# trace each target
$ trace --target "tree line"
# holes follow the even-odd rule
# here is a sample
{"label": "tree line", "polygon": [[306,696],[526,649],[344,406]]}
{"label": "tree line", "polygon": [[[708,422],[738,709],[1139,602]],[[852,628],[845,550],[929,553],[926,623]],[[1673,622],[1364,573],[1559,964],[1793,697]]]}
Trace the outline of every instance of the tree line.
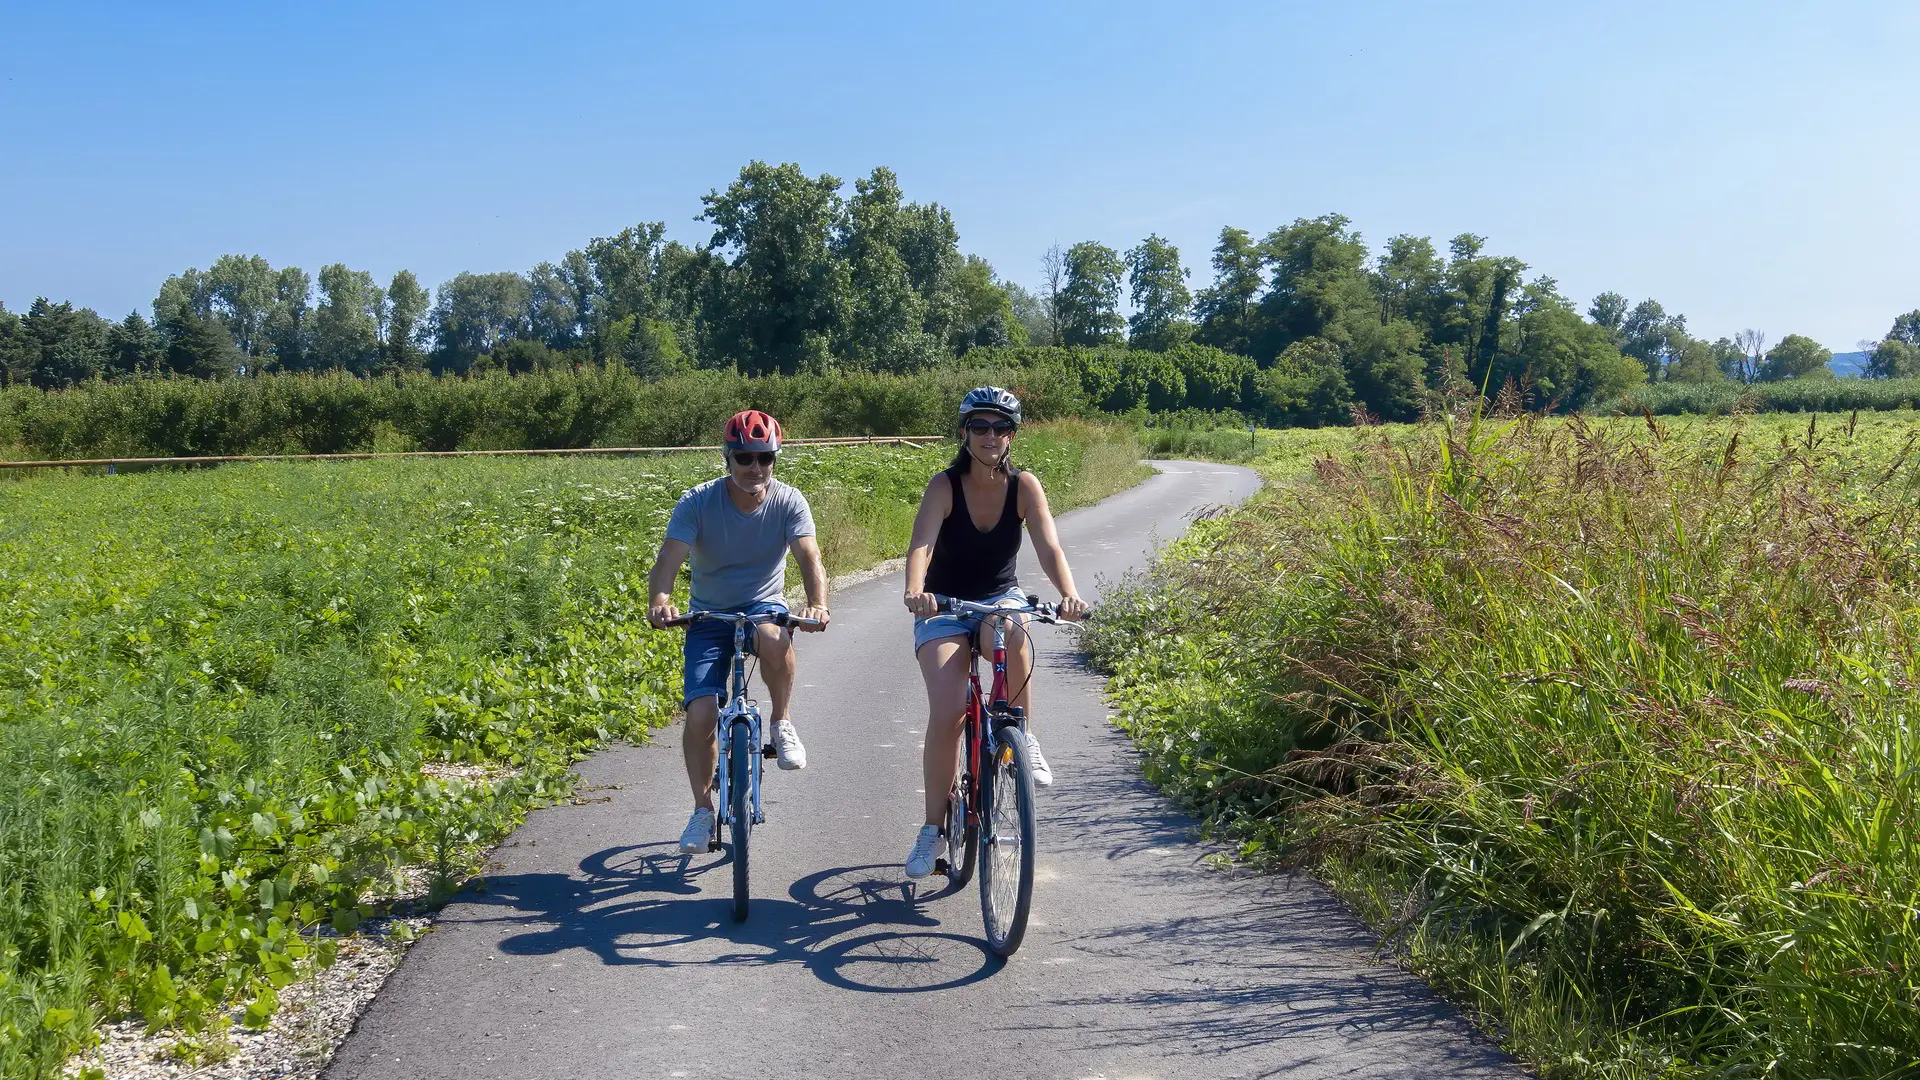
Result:
{"label": "tree line", "polygon": [[[1194,292],[1177,247],[1155,234],[1122,251],[1091,240],[1047,250],[1037,292],[1001,278],[985,260],[961,253],[957,227],[945,207],[907,201],[894,174],[883,167],[854,182],[756,161],[702,200],[710,237],[692,246],[666,238],[663,222],[641,223],[523,272],[461,273],[431,291],[404,269],[384,283],[338,262],[310,274],[251,255],[229,255],[166,279],[147,316],[135,311],[116,324],[85,308],[38,299],[22,317],[0,307],[0,372],[6,381],[52,389],[146,373],[215,378],[276,372],[516,373],[614,363],[648,379],[707,369],[747,374],[919,373],[983,347],[1052,347],[1164,354],[1179,365],[1219,368],[1217,351],[1252,362],[1245,380],[1266,379],[1263,401],[1290,395],[1303,403],[1289,414],[1337,419],[1355,407],[1389,420],[1413,417],[1432,391],[1515,386],[1535,407],[1584,408],[1647,382],[1767,381],[1827,374],[1830,352],[1793,333],[1772,347],[1754,330],[1706,343],[1659,303],[1603,292],[1584,311],[1518,258],[1487,253],[1485,237],[1462,233],[1440,250],[1431,239],[1399,234],[1374,252],[1344,215],[1297,219],[1262,236],[1226,226],[1211,253],[1212,283]],[[1920,310],[1900,317],[1885,340],[1865,343],[1869,376],[1920,374]],[[1077,356],[1082,373],[1109,361]]]}

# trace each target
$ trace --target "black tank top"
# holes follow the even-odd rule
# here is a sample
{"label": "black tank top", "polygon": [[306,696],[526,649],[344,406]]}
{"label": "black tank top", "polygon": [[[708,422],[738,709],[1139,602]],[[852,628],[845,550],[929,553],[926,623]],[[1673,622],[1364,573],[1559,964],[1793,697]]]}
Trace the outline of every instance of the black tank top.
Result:
{"label": "black tank top", "polygon": [[926,592],[980,602],[1017,587],[1016,565],[1021,543],[1021,520],[1016,506],[1020,471],[1010,469],[1005,506],[993,529],[984,532],[976,527],[967,503],[959,469],[945,470],[953,488],[953,504],[938,533],[925,582]]}

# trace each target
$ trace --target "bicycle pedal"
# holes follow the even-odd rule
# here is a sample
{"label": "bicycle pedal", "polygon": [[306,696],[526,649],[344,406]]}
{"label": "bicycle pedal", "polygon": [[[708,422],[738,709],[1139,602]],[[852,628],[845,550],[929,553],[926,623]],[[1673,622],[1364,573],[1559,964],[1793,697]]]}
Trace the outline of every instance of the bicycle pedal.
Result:
{"label": "bicycle pedal", "polygon": [[933,872],[937,874],[947,874],[951,872],[951,867],[946,858],[942,857],[935,860],[933,867]]}
{"label": "bicycle pedal", "polygon": [[775,747],[770,742],[762,747],[761,755],[763,758],[772,759],[777,757],[777,752]]}

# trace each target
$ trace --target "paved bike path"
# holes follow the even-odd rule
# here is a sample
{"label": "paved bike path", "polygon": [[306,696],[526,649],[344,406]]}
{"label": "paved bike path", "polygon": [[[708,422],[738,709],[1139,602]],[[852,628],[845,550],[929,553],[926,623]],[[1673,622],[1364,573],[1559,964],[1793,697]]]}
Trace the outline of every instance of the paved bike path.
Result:
{"label": "paved bike path", "polygon": [[[1031,923],[1019,954],[1002,964],[983,945],[977,885],[943,896],[934,877],[910,903],[900,868],[921,818],[920,745],[925,709],[897,572],[835,594],[833,629],[801,638],[796,714],[811,760],[804,772],[767,771],[766,824],[753,831],[753,911],[745,925],[730,921],[731,869],[724,853],[682,858],[675,845],[689,805],[676,728],[649,745],[608,751],[582,764],[581,802],[536,812],[497,852],[483,891],[462,894],[411,953],[335,1056],[328,1078],[937,1077],[975,1075],[1028,1078],[1517,1077],[1524,1074],[1409,975],[1368,961],[1372,938],[1311,877],[1208,870],[1188,820],[1142,782],[1132,747],[1109,726],[1099,680],[1074,658],[1063,630],[1040,627],[1034,724],[1058,781],[1039,795],[1039,867]],[[1178,534],[1196,509],[1241,501],[1258,484],[1249,469],[1168,461],[1154,479],[1059,522],[1083,594],[1145,562],[1155,544]],[[1051,596],[1026,546],[1021,581]]]}

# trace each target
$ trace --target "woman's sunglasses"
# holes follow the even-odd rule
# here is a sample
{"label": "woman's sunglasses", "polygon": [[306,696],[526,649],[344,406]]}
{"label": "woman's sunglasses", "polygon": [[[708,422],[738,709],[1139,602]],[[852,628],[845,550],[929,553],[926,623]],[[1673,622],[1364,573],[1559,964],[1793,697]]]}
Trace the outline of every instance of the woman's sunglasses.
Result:
{"label": "woman's sunglasses", "polygon": [[1017,430],[1018,425],[1012,421],[1006,420],[997,421],[973,420],[965,424],[964,428],[969,434],[980,435],[990,432],[999,435],[1007,435]]}
{"label": "woman's sunglasses", "polygon": [[777,454],[773,452],[748,452],[743,451],[733,453],[732,457],[735,463],[742,467],[750,467],[757,462],[759,465],[771,467],[775,462]]}

